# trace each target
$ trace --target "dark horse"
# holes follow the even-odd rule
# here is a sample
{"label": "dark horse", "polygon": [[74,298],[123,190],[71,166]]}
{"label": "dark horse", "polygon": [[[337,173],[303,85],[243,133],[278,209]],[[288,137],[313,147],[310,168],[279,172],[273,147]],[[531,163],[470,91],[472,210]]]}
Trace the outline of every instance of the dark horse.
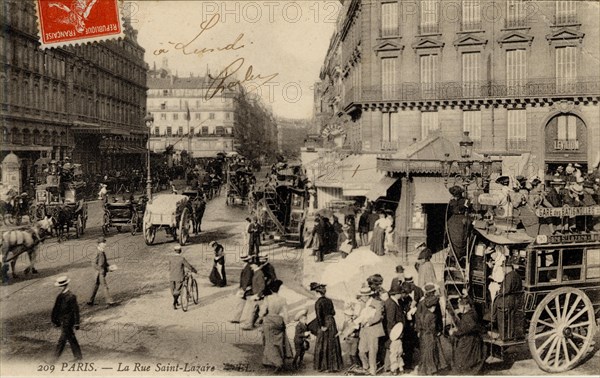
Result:
{"label": "dark horse", "polygon": [[50,213],[50,217],[52,221],[56,237],[58,242],[60,242],[67,239],[69,232],[70,221],[74,215],[72,210],[67,207],[61,206],[56,206],[51,209]]}
{"label": "dark horse", "polygon": [[192,202],[192,213],[193,231],[196,235],[201,232],[201,226],[202,220],[206,207],[206,203],[203,198],[202,199],[199,194]]}

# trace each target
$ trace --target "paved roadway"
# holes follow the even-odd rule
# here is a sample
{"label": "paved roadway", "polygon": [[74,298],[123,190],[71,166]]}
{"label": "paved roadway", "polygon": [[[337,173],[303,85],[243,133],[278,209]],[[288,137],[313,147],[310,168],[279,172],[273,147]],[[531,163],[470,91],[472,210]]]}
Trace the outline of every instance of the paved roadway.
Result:
{"label": "paved roadway", "polygon": [[[141,235],[132,236],[129,232],[117,233],[113,231],[108,239],[108,255],[110,263],[118,267],[117,271],[109,273],[108,282],[112,295],[119,305],[114,307],[106,307],[101,291],[94,308],[85,304],[92,288],[94,278],[91,262],[95,255],[97,237],[101,235],[101,213],[99,203],[91,203],[88,227],[83,238],[70,240],[59,244],[52,239],[40,248],[37,266],[39,274],[32,277],[23,276],[0,290],[2,341],[0,375],[19,371],[26,375],[45,374],[40,370],[55,368],[54,375],[79,375],[62,369],[70,368],[71,352],[67,349],[57,365],[49,365],[59,331],[50,325],[50,314],[58,289],[52,285],[59,275],[68,274],[72,281],[71,288],[78,297],[82,312],[82,328],[77,334],[82,347],[85,361],[94,364],[82,366],[97,374],[118,373],[127,366],[132,373],[136,367],[149,366],[145,374],[166,374],[161,368],[175,368],[178,374],[197,374],[192,369],[214,374],[263,375],[271,373],[261,365],[262,337],[258,331],[243,331],[228,321],[234,306],[234,295],[242,264],[237,259],[246,213],[244,209],[227,207],[223,195],[208,203],[202,234],[192,238],[189,246],[184,247],[184,255],[199,271],[200,301],[198,305],[191,304],[188,313],[173,310],[167,281],[167,268],[165,256],[175,244],[160,231],[154,246],[146,246]],[[267,247],[279,275],[285,283],[282,293],[288,300],[291,315],[304,306],[312,306],[314,298],[301,285],[302,280],[301,251],[286,248]],[[212,253],[207,245],[212,240],[220,240],[226,247],[226,267],[229,284],[226,288],[213,288],[207,279],[212,263]],[[531,359],[526,349],[518,349],[513,352],[514,363],[493,366],[490,373],[497,375],[543,375]],[[583,375],[595,374],[600,370],[600,362],[597,355],[568,374]],[[306,358],[307,366],[303,374],[317,374],[312,368],[312,357],[309,353]],[[26,258],[21,258],[16,265],[18,273],[26,267]],[[293,336],[293,327],[287,333]]]}

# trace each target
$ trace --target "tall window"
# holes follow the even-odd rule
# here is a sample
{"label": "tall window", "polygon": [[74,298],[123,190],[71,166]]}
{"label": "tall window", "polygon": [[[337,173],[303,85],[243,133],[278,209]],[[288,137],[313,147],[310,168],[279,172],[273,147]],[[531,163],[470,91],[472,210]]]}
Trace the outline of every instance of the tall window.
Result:
{"label": "tall window", "polygon": [[384,99],[389,99],[393,97],[395,88],[396,80],[396,58],[381,58],[381,83],[383,95]]}
{"label": "tall window", "polygon": [[178,129],[178,135],[180,136],[184,134],[184,131],[182,126],[179,126]]}
{"label": "tall window", "polygon": [[195,118],[196,120],[200,120],[201,118],[201,113],[195,113]]}
{"label": "tall window", "polygon": [[168,136],[172,136],[172,128],[171,126],[167,126],[166,129],[166,135]]}
{"label": "tall window", "polygon": [[526,109],[516,109],[514,110],[508,110],[508,124],[507,141],[509,149],[522,149],[526,148],[527,131],[526,122]]}
{"label": "tall window", "polygon": [[421,112],[421,134],[423,140],[432,132],[439,130],[438,111],[431,112]]}
{"label": "tall window", "polygon": [[478,96],[477,89],[479,84],[478,82],[480,78],[479,74],[480,58],[480,52],[470,52],[468,53],[462,53],[462,69],[463,93],[464,96],[469,97]]}
{"label": "tall window", "polygon": [[213,120],[214,118],[215,120],[215,113],[209,113],[209,119]]}
{"label": "tall window", "polygon": [[463,0],[462,5],[462,31],[481,30],[481,17],[480,0]]}
{"label": "tall window", "polygon": [[518,95],[522,93],[525,86],[527,77],[526,50],[524,49],[517,49],[513,50],[508,50],[506,54],[506,66],[508,95]]}
{"label": "tall window", "polygon": [[434,55],[424,55],[420,57],[420,80],[422,88],[423,93],[423,97],[434,97],[436,93],[435,92],[435,84],[437,79],[438,63],[438,55],[432,54]]}
{"label": "tall window", "polygon": [[421,34],[432,33],[438,33],[438,0],[421,0],[420,17],[420,29]]}
{"label": "tall window", "polygon": [[155,136],[159,136],[160,134],[160,129],[157,125],[154,129],[154,132]]}
{"label": "tall window", "polygon": [[166,120],[167,118],[167,117],[166,113],[162,113],[160,114],[161,120]]}
{"label": "tall window", "polygon": [[209,127],[207,126],[202,126],[201,129],[201,134],[203,135],[207,135],[209,132]]}
{"label": "tall window", "polygon": [[177,113],[173,113],[172,118],[173,116],[173,120],[178,120],[178,114]]}
{"label": "tall window", "polygon": [[568,47],[560,47],[556,48],[556,76],[557,88],[559,92],[568,92],[572,90],[577,76],[576,57],[576,47],[566,46]]}
{"label": "tall window", "polygon": [[508,27],[521,27],[526,25],[526,13],[525,2],[522,0],[507,0],[506,25]]}
{"label": "tall window", "polygon": [[557,139],[561,141],[570,141],[577,140],[577,117],[570,115],[563,115],[558,117],[557,122]]}
{"label": "tall window", "polygon": [[463,111],[463,131],[468,131],[471,139],[475,142],[481,142],[481,111]]}
{"label": "tall window", "polygon": [[381,3],[381,37],[391,37],[399,35],[399,25],[398,2],[390,2],[386,3]]}
{"label": "tall window", "polygon": [[572,0],[557,0],[556,3],[556,7],[555,24],[560,25],[571,24],[577,22],[576,13],[576,1]]}

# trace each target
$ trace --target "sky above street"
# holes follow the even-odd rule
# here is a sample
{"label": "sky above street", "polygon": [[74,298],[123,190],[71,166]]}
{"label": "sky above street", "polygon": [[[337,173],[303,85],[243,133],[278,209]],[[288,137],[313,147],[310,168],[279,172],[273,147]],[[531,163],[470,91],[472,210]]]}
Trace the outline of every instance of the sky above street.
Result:
{"label": "sky above street", "polygon": [[138,42],[146,49],[145,60],[151,65],[162,66],[165,57],[168,61],[168,67],[180,76],[205,75],[208,69],[213,78],[215,88],[224,87],[233,82],[241,82],[248,89],[257,92],[266,104],[270,104],[275,115],[293,118],[308,118],[312,117],[313,97],[313,85],[317,80],[341,6],[338,1],[314,1],[310,0],[294,1],[240,1],[147,0],[143,1],[129,1],[124,4],[123,14],[131,17],[132,26],[139,31]]}

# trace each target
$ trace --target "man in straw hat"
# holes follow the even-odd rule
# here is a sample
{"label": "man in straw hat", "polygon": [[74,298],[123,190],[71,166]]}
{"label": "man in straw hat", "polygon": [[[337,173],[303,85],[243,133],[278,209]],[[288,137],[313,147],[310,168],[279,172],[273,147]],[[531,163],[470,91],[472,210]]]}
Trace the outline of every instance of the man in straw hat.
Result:
{"label": "man in straw hat", "polygon": [[110,295],[106,280],[106,275],[110,270],[109,265],[105,251],[106,245],[106,239],[102,236],[98,238],[97,247],[97,254],[93,264],[95,272],[95,284],[88,302],[86,303],[90,306],[94,305],[95,298],[99,288],[102,287],[106,302],[110,306],[115,304],[115,303]]}
{"label": "man in straw hat", "polygon": [[185,277],[185,269],[191,270],[194,274],[198,271],[181,255],[182,249],[180,245],[175,245],[173,253],[168,255],[169,267],[169,278],[171,285],[171,290],[173,298],[173,308],[177,310],[178,301],[183,284],[183,281]]}
{"label": "man in straw hat", "polygon": [[363,286],[358,294],[363,308],[355,322],[361,326],[359,337],[359,355],[363,369],[372,375],[376,375],[377,369],[377,359],[379,347],[379,338],[385,335],[382,322],[383,318],[383,302],[377,298],[377,292],[373,291],[369,286]]}
{"label": "man in straw hat", "polygon": [[450,329],[450,335],[455,337],[453,369],[453,373],[457,375],[480,375],[485,359],[484,355],[483,334],[485,332],[484,328],[480,325],[480,321],[474,309],[472,300],[468,297],[463,297],[459,299],[458,308],[458,312],[463,314],[455,319],[455,326]]}
{"label": "man in straw hat", "polygon": [[69,342],[74,356],[76,360],[82,360],[82,355],[80,347],[75,335],[74,331],[79,329],[80,318],[79,309],[76,296],[70,291],[69,287],[70,279],[66,276],[62,276],[57,278],[55,285],[62,290],[57,297],[55,303],[51,316],[51,320],[54,325],[61,328],[61,332],[55,352],[55,358],[57,361],[63,351],[67,341]]}

